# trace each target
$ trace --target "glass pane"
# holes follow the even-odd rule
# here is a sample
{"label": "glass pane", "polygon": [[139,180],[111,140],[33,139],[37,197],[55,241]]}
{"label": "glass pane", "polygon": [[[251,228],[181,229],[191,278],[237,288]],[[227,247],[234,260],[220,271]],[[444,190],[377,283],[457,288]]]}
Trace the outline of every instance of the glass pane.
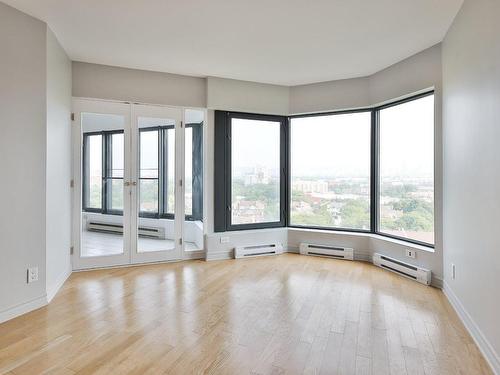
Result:
{"label": "glass pane", "polygon": [[85,166],[86,180],[86,184],[85,191],[86,197],[85,201],[88,208],[95,208],[100,209],[102,205],[102,135],[91,135],[87,137],[87,148],[85,158],[88,162],[88,166]]}
{"label": "glass pane", "polygon": [[380,111],[380,221],[379,230],[384,233],[432,244],[434,243],[434,95],[384,109]]}
{"label": "glass pane", "polygon": [[124,133],[119,133],[117,134],[112,134],[111,138],[112,152],[111,159],[112,157],[112,169],[109,177],[118,178],[123,178],[124,174]]}
{"label": "glass pane", "polygon": [[241,119],[233,118],[231,125],[231,159],[232,167],[231,194],[232,198],[231,207],[231,225],[257,223],[280,222],[280,123],[278,122],[249,119]]}
{"label": "glass pane", "polygon": [[[171,119],[138,117],[139,135],[139,169],[138,174],[140,178],[138,187],[139,191],[139,208],[137,250],[139,253],[163,251],[175,249],[175,235],[173,198],[171,203],[167,194],[170,189],[174,190],[174,179],[168,179],[167,175],[171,172],[173,177],[175,162],[173,158],[175,150],[175,121]],[[171,204],[172,212],[167,212],[167,204]]]}
{"label": "glass pane", "polygon": [[[123,184],[124,162],[124,137],[123,133],[125,121],[124,116],[111,114],[82,113],[81,118],[83,136],[90,133],[101,133],[87,136],[88,147],[84,156],[84,170],[89,171],[90,193],[89,201],[96,210],[88,210],[84,207],[82,214],[81,257],[95,257],[122,254],[124,250],[123,245]],[[102,168],[102,162],[105,161],[104,172]],[[104,196],[102,182],[105,181]],[[104,207],[101,207],[101,200],[104,200]]]}
{"label": "glass pane", "polygon": [[[111,204],[110,209],[114,211],[119,211],[123,211],[124,206],[123,203],[123,179],[110,179],[107,184],[111,183],[110,196],[110,202]],[[121,216],[124,213],[120,212]]]}
{"label": "glass pane", "polygon": [[140,212],[154,214],[158,213],[159,182],[158,179],[159,174],[158,167],[158,162],[159,158],[158,147],[159,129],[154,130],[148,130],[140,131],[140,184],[139,188],[140,194]]}
{"label": "glass pane", "polygon": [[200,110],[186,109],[185,114],[186,127],[185,130],[185,214],[184,231],[184,247],[186,251],[200,250],[204,248],[203,221],[202,223],[203,208],[203,127],[205,112]]}
{"label": "glass pane", "polygon": [[158,178],[158,156],[159,158],[158,149],[158,130],[151,131],[144,131],[140,132],[140,178]]}
{"label": "glass pane", "polygon": [[108,205],[107,209],[114,212],[119,211],[123,211],[123,187],[124,165],[124,133],[112,133],[110,136],[111,157],[110,164],[111,168],[108,171],[108,175],[106,180],[108,196],[107,199]]}
{"label": "glass pane", "polygon": [[166,212],[173,215],[175,208],[175,129],[167,129],[167,153],[166,151],[167,158],[166,167],[167,165],[167,185],[165,201],[166,203]]}
{"label": "glass pane", "polygon": [[154,214],[158,213],[158,180],[152,179],[146,179],[148,180],[140,179],[140,212],[148,213],[152,213]]}
{"label": "glass pane", "polygon": [[370,174],[371,112],[295,118],[291,120],[291,225],[367,230],[370,230]]}
{"label": "glass pane", "polygon": [[185,195],[185,215],[192,215],[192,195],[193,181],[192,176],[193,160],[193,129],[190,127],[186,127],[185,132]]}

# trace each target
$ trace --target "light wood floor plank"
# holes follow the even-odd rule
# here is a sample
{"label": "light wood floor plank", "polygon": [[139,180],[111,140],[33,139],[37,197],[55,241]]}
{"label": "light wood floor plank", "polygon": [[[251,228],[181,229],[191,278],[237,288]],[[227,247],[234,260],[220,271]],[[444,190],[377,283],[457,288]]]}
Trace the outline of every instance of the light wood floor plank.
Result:
{"label": "light wood floor plank", "polygon": [[427,287],[364,263],[285,254],[280,256],[215,262],[193,261],[74,273],[50,305],[0,325],[0,375],[148,374],[259,374],[381,374],[469,375],[492,374],[478,349],[441,291]]}

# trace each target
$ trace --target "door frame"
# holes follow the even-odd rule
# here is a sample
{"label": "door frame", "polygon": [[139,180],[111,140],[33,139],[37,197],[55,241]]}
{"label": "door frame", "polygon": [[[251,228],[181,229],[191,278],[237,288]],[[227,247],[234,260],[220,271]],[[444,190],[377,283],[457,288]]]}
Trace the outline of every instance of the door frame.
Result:
{"label": "door frame", "polygon": [[[208,230],[207,225],[209,202],[208,196],[211,190],[207,178],[207,158],[210,154],[208,140],[211,135],[209,112],[206,108],[187,106],[173,106],[157,104],[141,103],[94,98],[80,97],[72,97],[72,111],[74,115],[74,121],[72,121],[73,166],[72,195],[73,210],[72,219],[72,245],[71,250],[72,267],[74,271],[89,269],[125,266],[154,262],[167,262],[188,259],[205,259],[206,243],[202,249],[194,251],[185,251],[183,245],[176,259],[164,259],[151,257],[150,259],[132,259],[132,227],[131,222],[127,223],[130,229],[127,241],[124,234],[124,250],[127,254],[126,258],[108,262],[91,262],[96,257],[92,257],[84,261],[80,258],[82,198],[82,138],[81,123],[79,119],[82,106],[87,106],[92,109],[104,111],[110,108],[127,108],[126,121],[129,136],[127,137],[132,147],[132,135],[133,131],[132,116],[133,105],[139,105],[154,108],[167,108],[181,111],[183,127],[181,144],[183,151],[185,146],[184,140],[185,120],[186,110],[195,110],[203,112],[203,162],[203,235],[205,236]],[[180,200],[176,198],[176,211],[183,214],[177,215],[183,228],[184,224],[184,207],[178,209],[177,204],[181,205]],[[184,161],[184,155],[182,161],[182,166],[175,168],[181,168],[183,181],[185,180]],[[179,194],[184,204],[184,188]],[[138,198],[136,192],[130,190],[129,195],[134,194],[134,198]],[[136,216],[130,214],[127,221]],[[133,170],[129,161],[129,172]],[[176,165],[180,158],[176,157]],[[180,133],[178,130],[175,138]],[[176,190],[180,186],[176,184]],[[183,237],[183,229],[180,229]],[[180,178],[176,177],[176,182]],[[124,225],[126,220],[124,216]]]}
{"label": "door frame", "polygon": [[[130,259],[130,224],[131,200],[126,198],[130,196],[130,186],[126,186],[126,181],[130,181],[130,149],[126,145],[130,143],[131,129],[130,106],[125,103],[75,98],[73,98],[73,119],[72,123],[73,155],[73,216],[72,265],[74,270],[117,266],[128,264]],[[93,113],[112,114],[124,116],[124,174],[123,178],[124,184],[123,190],[124,194],[123,205],[123,253],[116,255],[108,255],[92,257],[80,257],[82,236],[82,192],[83,172],[82,168],[83,156],[83,136],[81,118],[81,113]]]}

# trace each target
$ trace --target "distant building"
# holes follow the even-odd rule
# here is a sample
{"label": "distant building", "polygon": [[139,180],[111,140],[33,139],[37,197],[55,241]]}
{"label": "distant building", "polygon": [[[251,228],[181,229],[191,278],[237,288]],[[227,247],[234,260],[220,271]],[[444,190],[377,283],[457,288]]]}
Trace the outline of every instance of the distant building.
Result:
{"label": "distant building", "polygon": [[257,184],[269,184],[271,181],[270,175],[266,169],[262,167],[256,167],[252,172],[244,175],[244,184],[245,186]]}
{"label": "distant building", "polygon": [[250,201],[244,200],[244,197],[237,197],[237,201],[233,203],[232,208],[232,212],[233,216],[238,218],[237,221],[240,224],[246,224],[260,222],[264,221],[265,211],[265,206],[264,202],[260,201]]}
{"label": "distant building", "polygon": [[307,180],[296,180],[292,182],[292,186],[293,190],[299,191],[305,193],[328,193],[328,182],[321,180],[313,180],[315,181]]}

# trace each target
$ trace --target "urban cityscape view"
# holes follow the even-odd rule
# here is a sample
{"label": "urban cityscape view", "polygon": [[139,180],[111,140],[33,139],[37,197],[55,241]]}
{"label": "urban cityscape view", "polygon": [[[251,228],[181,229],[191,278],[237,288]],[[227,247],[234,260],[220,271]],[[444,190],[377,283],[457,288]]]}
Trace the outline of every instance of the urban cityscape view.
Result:
{"label": "urban cityscape view", "polygon": [[[370,178],[347,176],[343,177],[318,175],[316,176],[293,176],[291,183],[290,224],[300,226],[366,230],[370,230]],[[403,178],[395,176],[393,177],[384,177],[380,185],[379,211],[380,213],[379,230],[390,235],[414,239],[431,244],[434,240],[434,187],[432,178]],[[275,222],[280,220],[279,189],[279,178],[263,168],[257,168],[233,178],[233,192],[232,217],[239,224]]]}

